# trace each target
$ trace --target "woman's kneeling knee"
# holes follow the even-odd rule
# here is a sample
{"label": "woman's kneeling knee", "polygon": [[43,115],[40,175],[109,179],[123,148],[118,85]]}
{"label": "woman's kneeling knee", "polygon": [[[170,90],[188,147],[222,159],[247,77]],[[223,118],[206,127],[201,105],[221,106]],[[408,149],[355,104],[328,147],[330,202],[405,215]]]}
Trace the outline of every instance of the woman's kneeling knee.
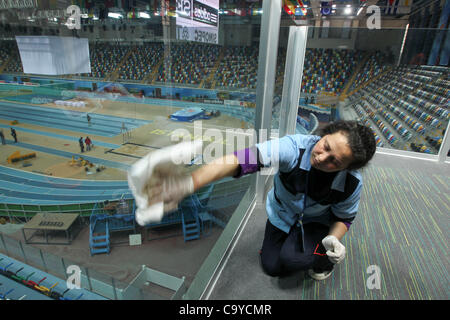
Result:
{"label": "woman's kneeling knee", "polygon": [[313,259],[309,256],[305,255],[304,257],[298,257],[298,256],[294,258],[293,257],[289,255],[285,255],[281,253],[280,256],[280,261],[286,270],[294,271],[307,270],[312,268],[314,264],[314,259]]}
{"label": "woman's kneeling knee", "polygon": [[281,274],[282,270],[282,268],[279,262],[274,261],[267,259],[265,260],[261,259],[261,266],[264,272],[268,275],[273,277],[278,276]]}

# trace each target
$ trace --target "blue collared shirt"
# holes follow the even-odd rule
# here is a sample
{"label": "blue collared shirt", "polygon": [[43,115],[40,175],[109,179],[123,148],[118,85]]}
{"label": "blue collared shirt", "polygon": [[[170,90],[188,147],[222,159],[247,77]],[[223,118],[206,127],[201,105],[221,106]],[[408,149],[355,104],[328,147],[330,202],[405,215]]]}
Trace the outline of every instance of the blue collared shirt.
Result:
{"label": "blue collared shirt", "polygon": [[[293,193],[287,189],[286,181],[282,180],[281,175],[296,170],[305,174],[301,176],[304,181],[297,181],[301,184],[304,183],[307,189],[308,175],[311,169],[310,157],[312,149],[321,138],[321,136],[295,134],[255,145],[259,153],[259,160],[262,166],[266,167],[275,166],[278,170],[274,178],[274,186],[267,195],[266,208],[269,220],[274,226],[287,233],[294,224],[299,222],[304,224],[312,222],[317,222],[328,225],[337,220],[351,221],[357,214],[362,186],[362,176],[357,170],[343,170],[338,172],[333,179],[331,189],[343,194],[347,193],[340,201],[324,204],[305,195],[307,191]],[[346,184],[351,182],[352,188],[346,188]]]}

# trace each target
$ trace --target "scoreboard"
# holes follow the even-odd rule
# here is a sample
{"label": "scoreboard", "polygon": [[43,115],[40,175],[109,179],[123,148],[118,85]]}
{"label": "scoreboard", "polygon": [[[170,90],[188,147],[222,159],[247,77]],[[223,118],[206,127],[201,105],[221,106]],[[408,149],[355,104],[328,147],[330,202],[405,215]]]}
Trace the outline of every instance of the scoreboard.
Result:
{"label": "scoreboard", "polygon": [[176,29],[177,39],[198,42],[218,44],[219,10],[219,0],[176,0]]}

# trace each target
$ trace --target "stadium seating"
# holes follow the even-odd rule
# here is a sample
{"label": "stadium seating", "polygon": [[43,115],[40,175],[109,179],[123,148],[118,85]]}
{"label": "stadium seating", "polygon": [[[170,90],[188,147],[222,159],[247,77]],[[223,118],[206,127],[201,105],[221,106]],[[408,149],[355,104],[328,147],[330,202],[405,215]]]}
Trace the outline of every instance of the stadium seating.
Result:
{"label": "stadium seating", "polygon": [[[111,43],[97,42],[90,45],[91,73],[87,74],[78,74],[77,76],[100,79],[105,78],[110,80],[112,75],[116,75],[115,79],[121,81],[157,82],[167,84],[178,84],[197,87],[207,79],[213,79],[214,87],[218,89],[251,90],[256,90],[259,49],[257,45],[249,46],[230,46],[224,47],[208,44],[186,43],[174,43],[164,44],[160,42],[129,45],[118,43]],[[315,94],[323,91],[331,93],[339,94],[362,58],[363,52],[355,50],[327,49],[307,49],[306,53],[302,86],[302,93]],[[0,56],[1,61],[5,60],[8,55],[14,55],[4,72],[11,73],[22,73],[20,60],[15,42],[9,41],[7,46],[3,44]],[[286,54],[286,48],[279,48],[276,73],[278,87],[281,87],[284,74]],[[379,71],[376,67],[380,65],[380,53],[375,53],[375,57],[371,58],[364,76],[359,76],[358,84]],[[156,70],[156,76],[153,80],[147,78]],[[427,76],[418,74],[416,76]]]}
{"label": "stadium seating", "polygon": [[349,79],[362,55],[362,51],[352,50],[328,49],[306,49],[303,77],[302,80],[302,92],[307,93],[318,93],[322,91],[339,94],[343,89],[346,82]]}
{"label": "stadium seating", "polygon": [[[381,51],[367,52],[355,50],[331,49],[307,49],[302,80],[302,95],[311,96],[324,92],[340,95],[345,87],[346,93],[350,92],[348,99],[358,116],[375,128],[378,145],[389,145],[396,148],[406,149],[425,150],[416,146],[423,145],[433,152],[437,149],[443,130],[449,119],[448,103],[450,95],[450,76],[447,68],[439,66],[412,66],[402,65],[388,71],[389,57]],[[92,73],[79,75],[88,78],[114,79],[125,82],[130,81],[200,87],[207,81],[209,87],[221,90],[252,91],[256,90],[258,62],[258,46],[229,46],[223,47],[209,44],[187,43],[172,43],[166,44],[160,43],[145,43],[133,46],[116,43],[94,43],[90,48]],[[17,47],[14,41],[3,41],[0,51],[0,68],[3,64],[4,73],[21,74],[22,70]],[[275,88],[277,95],[281,94],[285,69],[286,49],[280,47],[278,51],[276,70]],[[237,108],[222,107],[221,112],[234,115]],[[247,118],[249,110],[238,110],[240,118]]]}
{"label": "stadium seating", "polygon": [[396,148],[426,153],[437,153],[442,142],[443,132],[450,118],[448,110],[449,105],[448,101],[450,85],[448,78],[448,68],[429,66],[399,66],[376,81],[362,87],[349,97],[349,101],[360,119],[365,122],[377,126],[375,131],[380,132],[389,145]]}
{"label": "stadium seating", "polygon": [[388,66],[386,63],[386,55],[380,51],[376,50],[373,54],[371,54],[361,70],[358,73],[355,79],[350,88],[350,91],[356,89],[360,85],[368,81],[384,71]]}
{"label": "stadium seating", "polygon": [[131,80],[141,81],[148,75],[152,72],[152,67],[156,65],[163,57],[163,48],[162,44],[153,44],[147,43],[142,45],[135,47],[131,49],[131,53],[127,60],[123,63],[119,70],[119,79],[124,81]]}
{"label": "stadium seating", "polygon": [[256,81],[258,62],[258,53],[259,51],[257,46],[245,47],[237,46],[226,47],[224,56],[215,75],[216,87],[228,87],[241,89],[245,88],[254,89],[256,88]]}
{"label": "stadium seating", "polygon": [[[5,51],[4,57],[6,58],[6,56],[12,57],[11,58],[3,71],[3,72],[8,73],[23,73],[23,69],[20,58],[18,48],[16,42],[7,41],[3,41],[1,47],[3,48],[1,49]],[[5,62],[9,60],[5,59]]]}
{"label": "stadium seating", "polygon": [[169,54],[159,68],[156,81],[166,83],[166,82],[179,84],[196,85],[198,86],[208,75],[218,57],[219,50],[219,46],[209,45],[190,44],[188,45],[178,45],[172,44],[164,49],[171,53]]}
{"label": "stadium seating", "polygon": [[0,45],[0,66],[1,66],[6,62],[7,62],[10,56],[11,48],[11,43],[9,42],[4,42],[3,42],[1,47]]}
{"label": "stadium seating", "polygon": [[120,44],[100,43],[95,43],[94,45],[90,44],[91,74],[81,74],[81,76],[96,78],[104,78],[114,71],[120,62],[129,50],[130,48],[129,46],[119,45]]}

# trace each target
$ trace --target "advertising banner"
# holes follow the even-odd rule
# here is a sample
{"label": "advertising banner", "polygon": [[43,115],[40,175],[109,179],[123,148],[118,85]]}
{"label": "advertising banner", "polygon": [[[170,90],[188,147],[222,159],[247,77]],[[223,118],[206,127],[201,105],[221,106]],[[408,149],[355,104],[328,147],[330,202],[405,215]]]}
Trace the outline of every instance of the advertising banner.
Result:
{"label": "advertising banner", "polygon": [[218,44],[219,14],[219,0],[177,0],[176,3],[176,30],[177,39],[180,40],[192,41],[206,43]]}

